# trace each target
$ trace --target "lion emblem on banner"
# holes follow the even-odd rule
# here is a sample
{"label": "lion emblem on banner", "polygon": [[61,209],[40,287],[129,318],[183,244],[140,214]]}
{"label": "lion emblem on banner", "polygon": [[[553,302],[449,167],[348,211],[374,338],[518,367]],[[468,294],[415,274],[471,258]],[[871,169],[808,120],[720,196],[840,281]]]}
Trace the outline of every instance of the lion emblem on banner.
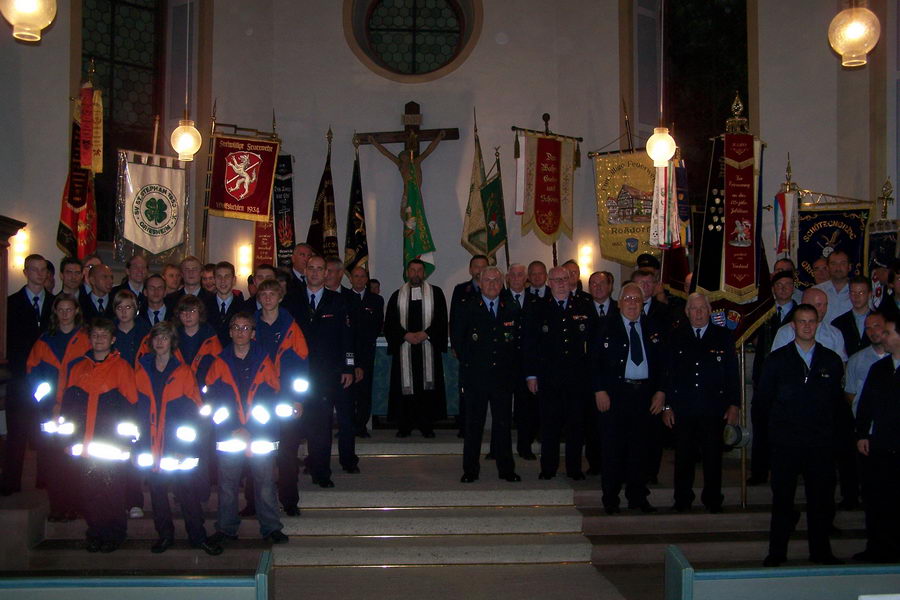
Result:
{"label": "lion emblem on banner", "polygon": [[262,162],[262,157],[255,153],[242,151],[230,153],[226,158],[225,187],[228,194],[239,202],[255,192],[259,168]]}

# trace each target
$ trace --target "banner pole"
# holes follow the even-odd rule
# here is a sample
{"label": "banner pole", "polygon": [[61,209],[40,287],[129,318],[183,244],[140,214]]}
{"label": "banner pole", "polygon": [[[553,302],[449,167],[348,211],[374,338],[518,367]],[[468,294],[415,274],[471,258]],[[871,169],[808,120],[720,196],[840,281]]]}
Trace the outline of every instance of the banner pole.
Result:
{"label": "banner pole", "polygon": [[[742,430],[746,430],[747,424],[747,418],[746,375],[745,371],[746,365],[745,344],[741,342],[739,356],[740,383],[741,419]],[[747,447],[746,445],[741,448],[741,508],[747,509]]]}

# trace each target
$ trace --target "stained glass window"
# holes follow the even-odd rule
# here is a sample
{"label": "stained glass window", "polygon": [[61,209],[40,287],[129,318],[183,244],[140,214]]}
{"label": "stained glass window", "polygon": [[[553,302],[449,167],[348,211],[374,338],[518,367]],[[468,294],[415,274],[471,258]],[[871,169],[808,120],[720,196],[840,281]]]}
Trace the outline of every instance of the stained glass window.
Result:
{"label": "stained glass window", "polygon": [[381,65],[399,74],[420,74],[434,71],[451,62],[461,50],[464,28],[463,13],[455,0],[377,0],[371,4],[366,29],[370,49]]}

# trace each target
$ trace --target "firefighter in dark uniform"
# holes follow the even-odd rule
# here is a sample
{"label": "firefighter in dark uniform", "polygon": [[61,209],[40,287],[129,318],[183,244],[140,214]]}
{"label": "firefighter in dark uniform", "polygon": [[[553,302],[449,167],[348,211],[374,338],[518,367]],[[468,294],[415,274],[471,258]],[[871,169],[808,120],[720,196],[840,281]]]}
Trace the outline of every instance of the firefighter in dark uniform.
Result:
{"label": "firefighter in dark uniform", "polygon": [[802,303],[794,312],[791,324],[795,333],[795,341],[772,352],[764,365],[761,379],[754,401],[765,403],[769,416],[769,431],[771,454],[772,515],[770,528],[769,553],[764,562],[767,567],[780,566],[786,559],[788,542],[795,523],[794,499],[798,478],[801,474],[805,485],[807,508],[808,540],[811,561],[821,564],[838,564],[842,562],[832,555],[829,533],[834,511],[835,474],[834,439],[837,411],[844,401],[841,385],[843,366],[840,356],[814,340],[819,318],[816,308]]}
{"label": "firefighter in dark uniform", "polygon": [[665,365],[662,335],[655,325],[655,321],[642,315],[643,294],[638,284],[628,283],[622,287],[618,304],[620,314],[608,319],[605,329],[597,339],[593,361],[595,401],[600,414],[599,418],[601,439],[603,503],[607,514],[619,513],[619,494],[624,483],[629,507],[648,513],[657,511],[648,501],[646,458],[650,443],[651,427],[664,407],[663,376]]}
{"label": "firefighter in dark uniform", "polygon": [[512,482],[522,481],[514,469],[511,440],[512,408],[512,395],[519,371],[521,316],[519,305],[503,290],[503,274],[495,267],[488,267],[479,274],[481,295],[462,305],[455,316],[451,333],[452,342],[460,361],[460,380],[465,393],[466,411],[462,483],[471,483],[479,478],[479,457],[487,409],[490,404],[492,418],[491,443],[500,479]]}
{"label": "firefighter in dark uniform", "polygon": [[693,487],[695,466],[698,450],[702,458],[704,486],[700,500],[712,514],[721,512],[723,497],[721,492],[722,472],[723,428],[726,422],[734,426],[738,422],[740,401],[739,367],[732,336],[726,328],[710,323],[711,306],[707,297],[696,292],[689,296],[685,310],[688,320],[669,336],[665,389],[667,405],[664,409],[663,418],[665,425],[675,430],[675,449],[674,508],[681,512],[689,510],[694,498]]}
{"label": "firefighter in dark uniform", "polygon": [[569,278],[564,267],[551,268],[548,280],[551,292],[547,298],[531,304],[525,317],[524,348],[526,380],[530,391],[538,395],[541,427],[541,479],[552,479],[556,474],[559,464],[560,435],[564,434],[566,446],[566,475],[575,480],[585,479],[581,463],[583,440],[583,419],[585,398],[590,395],[589,344],[594,337],[597,324],[597,314],[591,304],[569,294]]}

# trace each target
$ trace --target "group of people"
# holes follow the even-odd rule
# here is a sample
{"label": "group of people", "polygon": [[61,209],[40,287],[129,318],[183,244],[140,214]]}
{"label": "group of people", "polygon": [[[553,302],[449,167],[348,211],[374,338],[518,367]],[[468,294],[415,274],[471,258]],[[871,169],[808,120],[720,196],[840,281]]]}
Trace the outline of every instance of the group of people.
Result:
{"label": "group of people", "polygon": [[[674,511],[691,511],[696,463],[703,463],[701,502],[710,513],[722,512],[723,428],[740,418],[740,374],[730,330],[712,323],[709,298],[697,292],[684,299],[661,290],[658,259],[644,254],[614,300],[615,277],[608,270],[591,273],[586,291],[575,260],[548,270],[542,262],[510,265],[505,274],[482,256],[471,257],[468,280],[454,287],[449,306],[441,289],[427,282],[427,265],[416,258],[406,265],[405,282],[385,303],[361,266],[346,275],[341,260],[319,257],[308,244],[296,245],[290,271],[260,264],[253,273],[249,299],[235,289],[235,269],[228,261],[205,266],[193,257],[149,275],[145,258],[137,254],[126,263],[126,279],[114,288],[112,270],[97,259],[61,261],[62,292],[48,291],[48,262],[36,254],[25,259],[26,286],[8,299],[9,353],[13,376],[7,402],[8,433],[2,493],[20,490],[25,444],[39,426],[38,473],[48,491],[51,520],[86,516],[88,551],[114,551],[125,537],[128,512],[140,514],[146,480],[159,538],[151,550],[163,553],[175,539],[167,490],[174,487],[191,544],[213,555],[237,535],[241,515],[257,514],[261,535],[274,543],[286,542],[277,504],[291,517],[299,514],[298,478],[302,467],[315,485],[331,489],[331,430],[336,419],[339,462],[345,473],[360,473],[354,438],[368,436],[376,339],[383,332],[392,361],[388,413],[403,438],[417,429],[428,439],[446,412],[442,355],[450,350],[459,361],[459,433],[463,440],[462,484],[477,482],[488,407],[491,415],[490,455],[502,480],[518,483],[511,432],[517,430],[515,455],[535,461],[534,441],[540,445],[540,480],[556,478],[561,466],[573,481],[600,474],[605,512],[620,513],[622,490],[629,509],[652,514],[648,485],[658,477],[665,438],[675,446]],[[796,289],[793,262],[779,259],[772,279],[775,310],[756,335],[751,418],[754,438],[750,485],[772,481],[773,500],[768,566],[782,564],[797,517],[793,499],[800,474],[806,486],[811,561],[836,564],[829,542],[838,472],[845,509],[857,507],[861,491],[867,518],[868,545],[860,560],[887,561],[900,559],[900,521],[892,509],[900,498],[897,477],[900,413],[895,407],[900,346],[897,330],[900,268],[892,268],[877,310],[873,309],[871,280],[849,277],[848,255],[837,250],[826,259],[830,279],[802,292]],[[213,536],[206,537],[201,507],[213,479],[218,487],[218,515]],[[239,512],[239,489],[243,478],[246,507]],[[309,456],[301,463],[298,449],[305,439]]]}

